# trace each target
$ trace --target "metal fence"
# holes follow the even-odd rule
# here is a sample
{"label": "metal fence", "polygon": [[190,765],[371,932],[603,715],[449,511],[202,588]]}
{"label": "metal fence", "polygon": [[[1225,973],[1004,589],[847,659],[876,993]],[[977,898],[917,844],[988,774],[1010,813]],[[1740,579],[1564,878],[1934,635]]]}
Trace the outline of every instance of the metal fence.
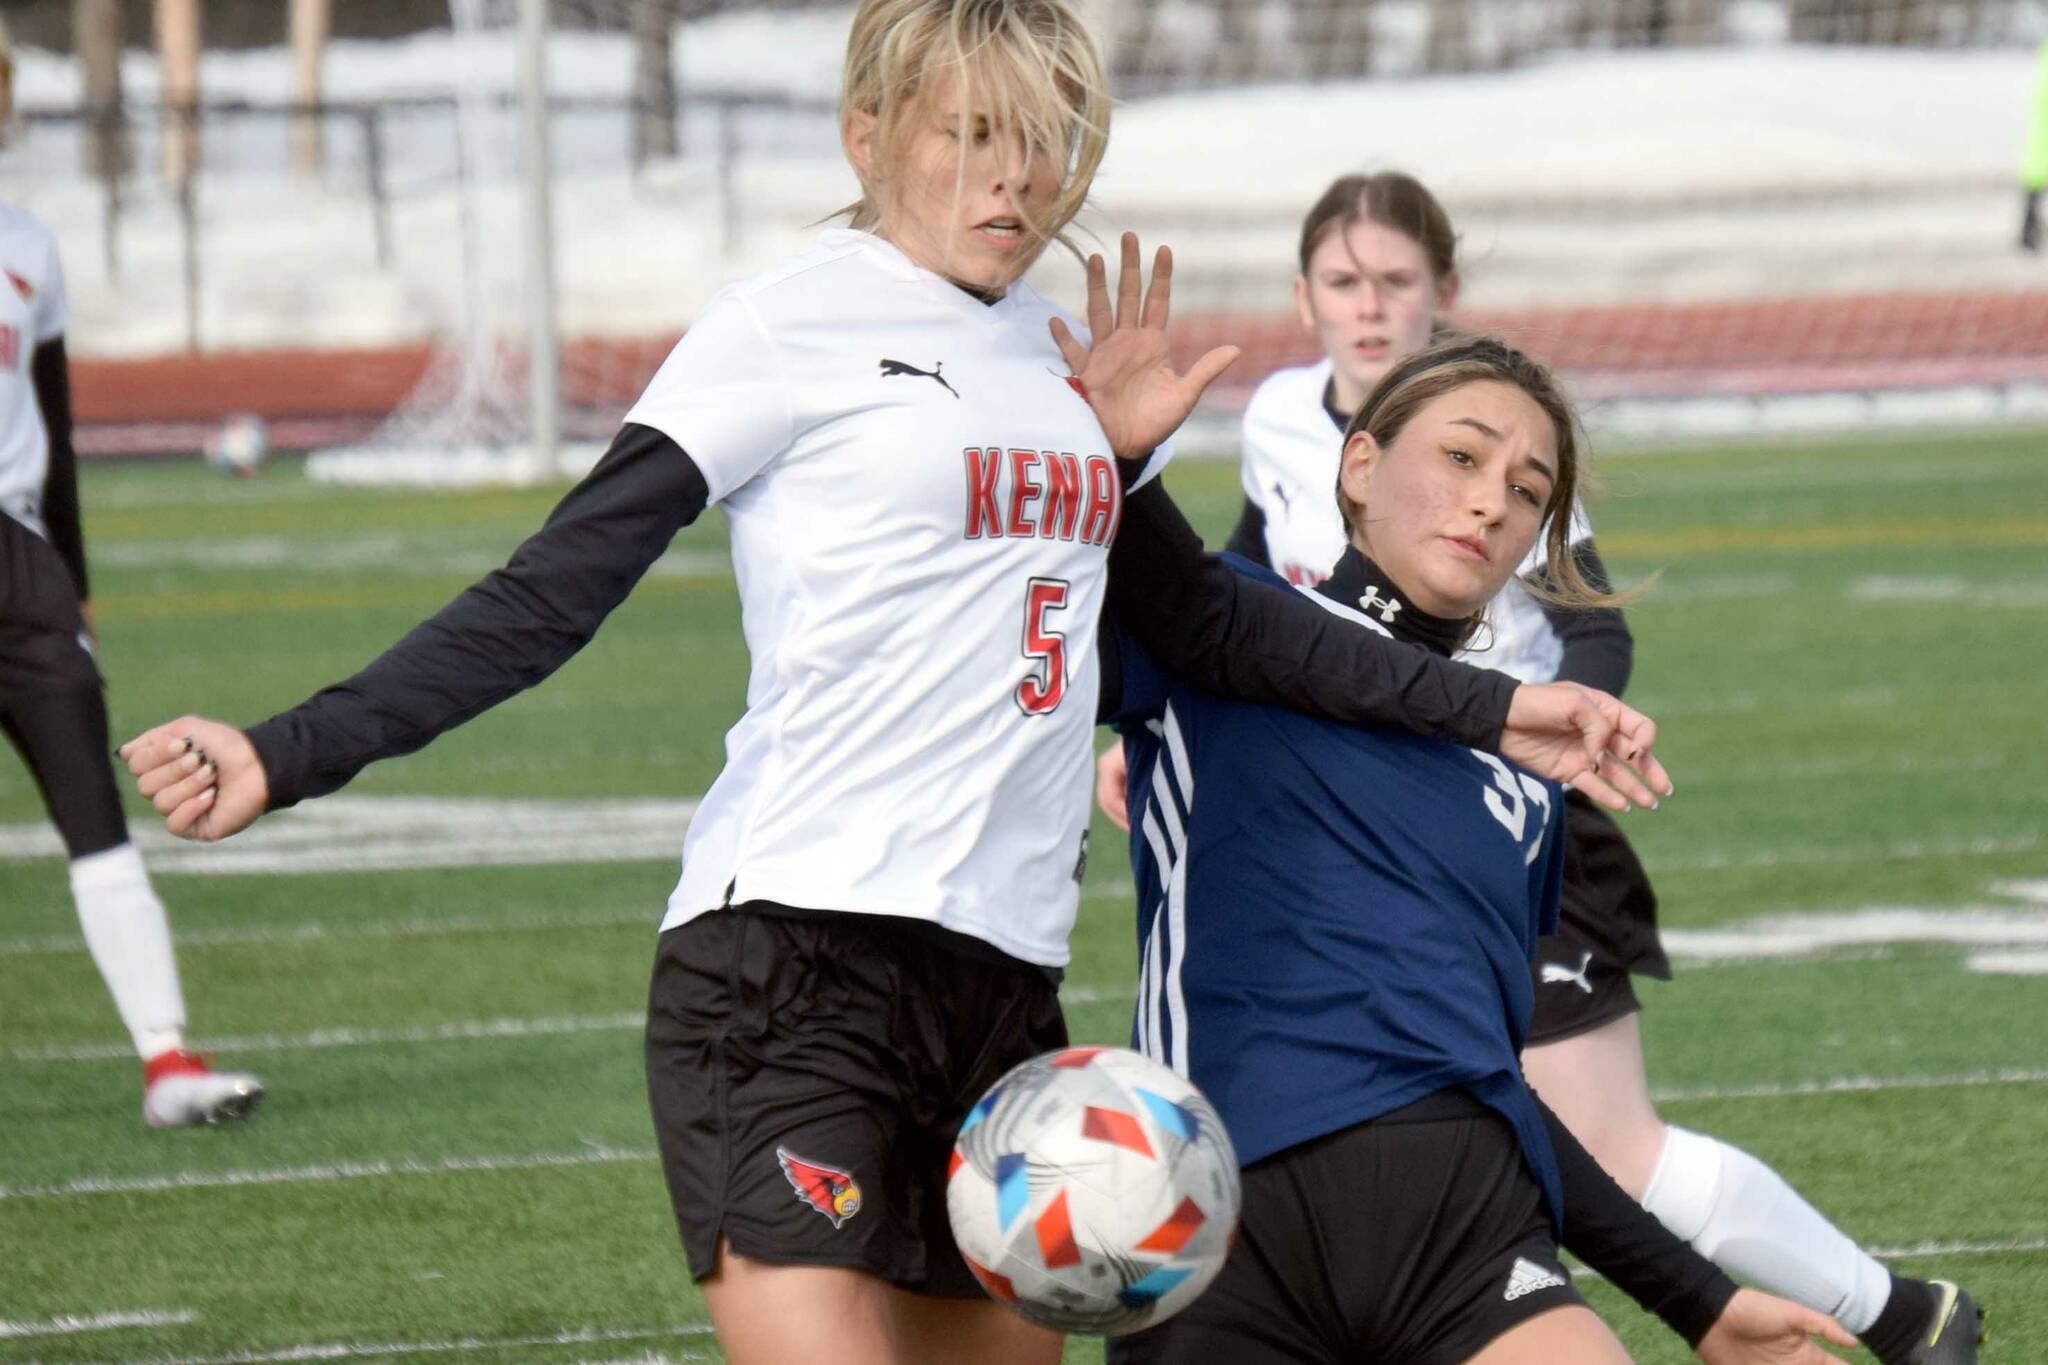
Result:
{"label": "metal fence", "polygon": [[[510,95],[494,98],[486,121],[464,120],[453,95],[301,104],[219,100],[189,106],[131,102],[117,111],[31,107],[18,115],[0,193],[31,203],[88,194],[93,198],[94,254],[107,281],[123,285],[140,269],[161,270],[164,238],[172,235],[185,304],[184,346],[196,351],[206,344],[198,302],[219,262],[221,227],[246,213],[272,215],[281,234],[294,231],[289,212],[275,195],[315,196],[328,220],[339,214],[356,225],[340,246],[342,263],[391,270],[401,249],[395,220],[408,205],[450,196],[466,183],[509,184],[520,172]],[[550,126],[557,175],[613,172],[627,181],[700,173],[717,197],[723,250],[736,247],[748,215],[740,169],[748,159],[767,155],[836,156],[835,102],[768,91],[698,90],[662,108],[604,96],[551,99]],[[677,153],[652,170],[642,150],[648,116],[669,121]],[[167,143],[189,139],[191,176],[163,176]],[[69,254],[79,253],[80,208],[73,202],[62,216],[70,226]],[[320,151],[307,171],[294,153],[295,140],[311,137]],[[331,256],[338,246],[330,231],[321,250]]]}

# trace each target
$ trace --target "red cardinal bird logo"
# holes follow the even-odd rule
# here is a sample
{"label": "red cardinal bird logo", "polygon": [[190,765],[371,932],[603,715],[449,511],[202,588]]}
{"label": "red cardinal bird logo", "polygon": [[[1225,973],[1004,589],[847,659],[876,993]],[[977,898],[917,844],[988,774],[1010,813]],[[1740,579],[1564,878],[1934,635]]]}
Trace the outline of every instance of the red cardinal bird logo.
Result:
{"label": "red cardinal bird logo", "polygon": [[776,1154],[783,1170],[798,1198],[830,1220],[836,1229],[860,1211],[862,1200],[861,1191],[850,1172],[802,1158],[779,1146]]}

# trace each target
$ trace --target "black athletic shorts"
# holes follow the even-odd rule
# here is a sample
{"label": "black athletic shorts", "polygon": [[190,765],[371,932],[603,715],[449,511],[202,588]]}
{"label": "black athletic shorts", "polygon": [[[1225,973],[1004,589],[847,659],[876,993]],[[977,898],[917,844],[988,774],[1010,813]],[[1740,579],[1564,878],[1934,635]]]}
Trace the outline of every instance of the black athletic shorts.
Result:
{"label": "black athletic shorts", "polygon": [[0,512],[0,729],[27,763],[72,859],[117,847],[128,838],[110,754],[109,728],[101,676],[83,636],[83,618],[75,579],[53,546],[10,516]]}
{"label": "black athletic shorts", "polygon": [[1635,973],[1668,980],[1671,970],[1656,929],[1656,897],[1644,868],[1617,823],[1604,810],[1574,791],[1565,800],[1565,849],[1560,932],[1540,939],[1533,963],[1535,1008],[1526,1042],[1530,1045],[1559,1041],[1592,1030],[1640,1009],[1629,977]]}
{"label": "black athletic shorts", "polygon": [[1229,1259],[1215,1282],[1189,1308],[1160,1326],[1108,1343],[1109,1365],[1458,1365],[1504,1332],[1546,1311],[1584,1302],[1559,1262],[1550,1215],[1509,1124],[1463,1090],[1452,1090],[1254,1163],[1243,1171],[1244,1211]]}
{"label": "black athletic shorts", "polygon": [[927,1295],[982,1297],[951,1235],[945,1196],[948,1161],[959,1123],[985,1090],[1017,1063],[1067,1044],[1055,974],[1008,957],[982,942],[926,923],[883,915],[806,911],[752,903],[702,915],[661,935],[651,984],[646,1053],[650,1097],[664,1170],[693,1277],[713,1272],[721,1235],[739,1254],[772,1263],[854,1267]]}

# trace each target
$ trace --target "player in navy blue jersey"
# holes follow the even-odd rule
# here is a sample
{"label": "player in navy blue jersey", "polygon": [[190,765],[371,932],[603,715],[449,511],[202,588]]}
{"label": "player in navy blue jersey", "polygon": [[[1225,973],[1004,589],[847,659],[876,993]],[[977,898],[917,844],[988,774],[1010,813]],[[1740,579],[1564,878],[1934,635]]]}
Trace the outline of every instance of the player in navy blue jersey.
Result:
{"label": "player in navy blue jersey", "polygon": [[[1824,1217],[1770,1167],[1733,1145],[1665,1123],[1651,1101],[1632,974],[1669,978],[1670,968],[1657,931],[1657,892],[1619,824],[1579,793],[1564,802],[1564,885],[1559,926],[1540,941],[1533,962],[1535,1003],[1522,1060],[1531,1082],[1605,1169],[1664,1223],[1734,1274],[1829,1313],[1857,1334],[1884,1365],[1967,1365],[1976,1358],[1977,1309],[1955,1284],[1895,1275]],[[1277,371],[1262,383],[1243,413],[1241,456],[1245,509],[1227,547],[1299,585],[1320,582],[1350,538],[1342,511],[1325,492],[1337,475],[1342,433],[1378,380],[1404,356],[1427,344],[1460,294],[1459,238],[1445,209],[1425,185],[1398,170],[1339,176],[1313,204],[1301,226],[1295,295],[1300,321],[1324,354],[1317,364]],[[1580,609],[1541,591],[1548,556],[1537,546],[1485,607],[1485,623],[1453,656],[1533,682],[1567,680],[1621,695],[1633,669],[1633,640],[1621,609]],[[1587,581],[1603,586],[1607,578],[1584,507],[1573,505],[1566,528],[1571,561]],[[1097,790],[1107,813],[1124,827],[1122,746],[1103,753]]]}
{"label": "player in navy blue jersey", "polygon": [[[1619,1188],[1529,1090],[1518,1061],[1533,1007],[1529,957],[1557,920],[1563,872],[1562,790],[1496,757],[1454,743],[1227,700],[1172,675],[1130,637],[1114,631],[1104,652],[1105,699],[1129,745],[1141,967],[1134,1044],[1197,1082],[1222,1114],[1246,1171],[1239,1241],[1217,1283],[1180,1317],[1110,1348],[1117,1365],[1370,1361],[1431,1365],[1626,1361],[1626,1352],[1578,1296],[1556,1256],[1560,1240],[1661,1316],[1709,1361],[1826,1361],[1809,1332],[1849,1345],[1850,1334],[1817,1311],[1736,1286]],[[1590,606],[1612,598],[1576,574],[1567,546],[1578,443],[1570,410],[1544,368],[1492,338],[1456,339],[1405,357],[1374,388],[1347,432],[1337,490],[1352,542],[1313,595],[1330,612],[1448,656],[1543,532],[1552,596]],[[1238,560],[1247,576],[1278,578]]]}

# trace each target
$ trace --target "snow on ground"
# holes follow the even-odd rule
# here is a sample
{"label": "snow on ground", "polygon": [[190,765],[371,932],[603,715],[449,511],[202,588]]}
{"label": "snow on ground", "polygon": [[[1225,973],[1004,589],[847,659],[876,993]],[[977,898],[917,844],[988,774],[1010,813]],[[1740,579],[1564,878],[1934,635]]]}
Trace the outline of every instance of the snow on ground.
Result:
{"label": "snow on ground", "polygon": [[[2015,252],[2018,164],[2034,59],[2030,53],[1741,47],[1618,54],[1564,54],[1509,72],[1157,96],[1121,106],[1087,227],[1105,242],[1126,225],[1176,244],[1182,263],[1176,298],[1189,308],[1283,308],[1298,215],[1332,175],[1358,166],[1411,168],[1442,191],[1465,235],[1467,303],[1479,308],[1849,291],[2048,288],[2048,262]],[[514,316],[520,267],[509,118],[467,156],[476,173],[468,199],[457,188],[453,118],[435,110],[385,121],[393,261],[379,265],[357,127],[331,127],[327,174],[305,183],[285,172],[283,124],[248,120],[213,130],[198,195],[199,337],[205,348],[365,344],[419,339],[458,328],[464,315],[463,207],[479,226],[466,263],[493,313]],[[720,284],[785,252],[854,192],[826,111],[757,110],[740,118],[738,163],[720,168],[716,115],[690,106],[682,158],[632,174],[625,117],[609,109],[564,113],[554,124],[562,319],[571,334],[647,334],[679,329]],[[66,248],[79,354],[145,354],[185,345],[183,247],[173,200],[147,175],[133,180],[111,243],[104,192],[80,172],[76,131],[41,125],[0,159],[0,194],[48,218]],[[849,10],[729,13],[683,28],[677,49],[684,88],[767,87],[830,99]],[[448,92],[451,71],[493,90],[511,87],[510,40],[434,33],[396,41],[335,43],[328,70],[332,98],[386,99]],[[552,86],[563,95],[618,97],[628,89],[631,53],[624,35],[563,33],[550,46]],[[286,52],[208,53],[201,80],[208,96],[280,101],[290,93]],[[32,51],[20,55],[19,98],[29,108],[73,104],[78,80],[70,60]],[[154,63],[132,52],[125,75],[137,101],[156,94]],[[1078,293],[1076,270],[1049,257],[1042,283],[1063,298]]]}

